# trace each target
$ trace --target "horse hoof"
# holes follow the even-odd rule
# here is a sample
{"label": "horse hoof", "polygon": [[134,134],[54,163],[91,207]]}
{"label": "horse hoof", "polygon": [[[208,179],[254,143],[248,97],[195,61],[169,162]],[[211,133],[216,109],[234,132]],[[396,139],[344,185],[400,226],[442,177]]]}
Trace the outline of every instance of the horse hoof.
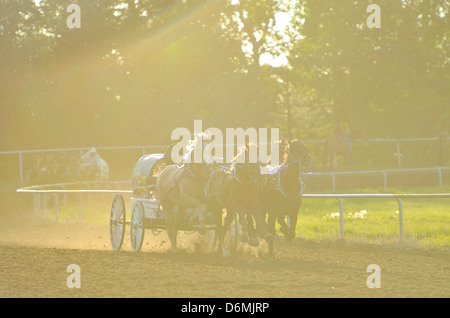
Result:
{"label": "horse hoof", "polygon": [[286,237],[285,235],[285,241],[288,242],[292,242],[294,238],[295,237],[291,235],[287,235]]}
{"label": "horse hoof", "polygon": [[253,247],[258,247],[259,245],[259,241],[255,238],[253,238],[248,241],[248,245],[252,246]]}
{"label": "horse hoof", "polygon": [[172,248],[171,250],[172,254],[178,254],[184,251],[183,249],[175,247],[176,248]]}
{"label": "horse hoof", "polygon": [[224,245],[222,245],[221,250],[222,253],[221,254],[223,258],[227,258],[231,256],[229,252],[227,250]]}
{"label": "horse hoof", "polygon": [[274,236],[273,235],[269,233],[270,234],[266,234],[264,237],[264,239],[267,243],[272,244],[273,244],[274,238]]}
{"label": "horse hoof", "polygon": [[199,227],[198,229],[198,233],[202,235],[203,235],[207,232],[206,231],[204,227]]}

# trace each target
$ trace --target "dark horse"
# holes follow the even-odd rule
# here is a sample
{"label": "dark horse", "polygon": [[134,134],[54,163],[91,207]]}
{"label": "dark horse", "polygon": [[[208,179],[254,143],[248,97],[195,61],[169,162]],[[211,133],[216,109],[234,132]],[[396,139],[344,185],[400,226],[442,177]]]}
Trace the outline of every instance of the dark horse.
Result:
{"label": "dark horse", "polygon": [[335,135],[324,139],[324,165],[330,165],[333,169],[337,169],[338,156],[341,156],[343,158],[345,167],[348,168],[350,163],[351,157],[351,144],[349,138],[341,136]]}
{"label": "dark horse", "polygon": [[[219,234],[219,240],[222,250],[223,257],[229,256],[224,243],[225,236],[237,212],[242,229],[241,240],[246,241],[250,244],[256,245],[258,234],[269,242],[272,240],[272,236],[267,230],[262,213],[260,195],[260,188],[262,177],[259,162],[255,163],[251,162],[249,154],[252,148],[257,146],[252,144],[246,144],[241,153],[236,156],[230,168],[226,169],[216,165],[208,183],[207,190],[207,205],[215,215],[222,215],[223,209],[227,209],[223,225]],[[253,220],[256,220],[256,229],[253,225]]]}
{"label": "dark horse", "polygon": [[[300,140],[285,141],[283,139],[280,145],[285,145],[283,152],[284,154],[282,163],[272,174],[266,174],[266,178],[261,196],[262,200],[263,210],[268,216],[268,227],[271,234],[276,235],[275,223],[277,220],[280,225],[280,230],[288,242],[295,238],[295,231],[300,205],[301,207],[303,188],[303,182],[301,178],[302,172],[302,168],[306,166],[312,170],[312,164],[308,149]],[[273,252],[273,244],[269,245],[270,252]],[[285,222],[287,217],[288,223]]]}

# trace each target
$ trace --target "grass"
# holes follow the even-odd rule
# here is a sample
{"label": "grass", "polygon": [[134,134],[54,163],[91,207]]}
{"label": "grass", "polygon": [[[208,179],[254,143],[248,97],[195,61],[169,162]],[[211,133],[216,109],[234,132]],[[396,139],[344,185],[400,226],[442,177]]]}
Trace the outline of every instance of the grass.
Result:
{"label": "grass", "polygon": [[[343,200],[345,239],[349,241],[384,244],[400,243],[400,232],[398,208],[398,203],[393,199],[384,199],[348,198]],[[403,199],[403,209],[404,243],[422,247],[450,248],[450,197],[441,199]],[[305,198],[299,211],[299,216],[296,230],[297,236],[305,239],[324,240],[336,240],[340,239],[339,205],[337,199],[309,199]],[[83,223],[96,224],[108,226],[110,209],[113,195],[105,195],[101,198],[96,195],[84,196],[83,200],[81,219]],[[450,186],[445,187],[378,189],[353,190],[339,191],[339,193],[450,193]],[[68,199],[67,203],[60,199],[58,221],[62,223],[80,222],[79,196]],[[45,216],[53,220],[55,219],[55,210],[50,203],[47,211],[43,212]],[[130,200],[125,195],[125,204],[128,221],[130,217]]]}
{"label": "grass", "polygon": [[[400,242],[400,232],[398,204],[394,199],[382,199],[348,198],[342,199],[344,210],[344,231],[346,240],[374,243],[395,243]],[[450,197],[441,199],[403,199],[403,211],[404,243],[411,243],[418,246],[428,246],[440,248],[450,248]],[[339,206],[337,199],[304,199],[299,212],[299,218],[296,230],[297,236],[308,239],[340,239],[340,229]],[[450,187],[440,187],[438,188],[412,188],[380,189],[364,190],[364,193],[450,193]],[[361,191],[343,191],[339,193],[361,193]]]}

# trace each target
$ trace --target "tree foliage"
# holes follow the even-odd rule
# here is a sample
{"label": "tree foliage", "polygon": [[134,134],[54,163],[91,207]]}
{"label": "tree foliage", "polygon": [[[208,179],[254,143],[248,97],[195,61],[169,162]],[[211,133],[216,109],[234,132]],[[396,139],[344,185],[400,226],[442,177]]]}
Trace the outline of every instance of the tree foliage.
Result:
{"label": "tree foliage", "polygon": [[[2,149],[13,149],[104,145],[169,144],[172,130],[178,126],[192,129],[193,119],[203,119],[205,127],[280,127],[283,134],[304,138],[320,138],[332,133],[332,123],[344,120],[351,129],[364,130],[369,137],[403,137],[434,136],[449,127],[450,119],[449,41],[450,31],[448,16],[450,6],[448,0],[381,0],[377,2],[381,9],[381,29],[369,29],[366,24],[368,0],[325,1],[321,0],[257,0],[253,1],[193,0],[111,0],[36,1],[0,0],[0,86]],[[67,5],[77,3],[81,9],[81,29],[69,29],[66,24]]]}

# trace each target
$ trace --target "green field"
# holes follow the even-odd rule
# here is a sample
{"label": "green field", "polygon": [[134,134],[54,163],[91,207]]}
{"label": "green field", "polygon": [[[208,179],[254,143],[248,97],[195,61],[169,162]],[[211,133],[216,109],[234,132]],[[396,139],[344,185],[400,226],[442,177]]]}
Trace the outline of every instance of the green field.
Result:
{"label": "green field", "polygon": [[[342,199],[344,210],[344,231],[346,240],[374,243],[400,243],[399,211],[397,200],[382,198],[378,199],[348,198]],[[442,248],[450,248],[450,198],[436,199],[402,199],[403,205],[403,217],[404,235],[403,244],[410,244],[416,246],[428,246]],[[298,237],[309,239],[340,239],[339,202],[335,199],[315,199],[305,198],[301,207],[296,231]],[[379,189],[365,190],[364,193],[450,193],[450,187],[435,187],[437,188]],[[338,193],[361,193],[361,191],[341,191]]]}
{"label": "green field", "polygon": [[[450,248],[450,198],[434,199],[403,199],[403,212],[404,240],[400,240],[398,205],[397,201],[393,199],[370,199],[343,198],[345,239],[349,241],[385,244],[400,243],[412,246],[444,248]],[[340,240],[339,202],[335,199],[319,199],[305,198],[300,209],[296,232],[298,237],[305,239],[324,240]],[[113,195],[105,195],[100,198],[96,193],[89,196],[85,194],[81,211],[81,222],[92,224],[109,224],[109,210]],[[367,189],[363,191],[351,190],[338,192],[342,193],[450,193],[450,187],[423,188]],[[66,205],[61,198],[59,208],[58,221],[62,223],[80,222],[80,211],[78,197],[74,200],[69,199]],[[55,221],[55,210],[51,202],[47,210],[40,215]],[[127,217],[129,221],[130,205],[129,201],[125,195]]]}

